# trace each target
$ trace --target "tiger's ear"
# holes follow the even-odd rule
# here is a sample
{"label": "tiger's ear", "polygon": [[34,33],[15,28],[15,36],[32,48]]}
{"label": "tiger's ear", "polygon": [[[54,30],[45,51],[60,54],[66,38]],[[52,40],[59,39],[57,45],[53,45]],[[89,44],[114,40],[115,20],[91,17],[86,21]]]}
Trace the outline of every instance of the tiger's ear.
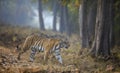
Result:
{"label": "tiger's ear", "polygon": [[20,47],[17,45],[16,48],[17,49]]}
{"label": "tiger's ear", "polygon": [[19,47],[17,46],[19,45],[17,45],[14,50],[14,54],[15,53],[17,52]]}
{"label": "tiger's ear", "polygon": [[15,49],[16,53],[17,52],[21,50],[20,45],[17,45]]}

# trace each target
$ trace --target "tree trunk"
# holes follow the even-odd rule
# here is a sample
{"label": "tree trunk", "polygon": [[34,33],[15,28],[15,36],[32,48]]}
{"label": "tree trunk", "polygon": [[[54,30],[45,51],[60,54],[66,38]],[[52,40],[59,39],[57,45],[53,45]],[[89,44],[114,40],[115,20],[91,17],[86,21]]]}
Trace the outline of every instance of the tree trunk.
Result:
{"label": "tree trunk", "polygon": [[82,0],[82,3],[79,10],[81,11],[79,11],[80,21],[79,19],[80,23],[80,36],[81,42],[80,40],[81,44],[81,48],[88,48],[89,47],[88,40],[88,31],[87,20],[86,22],[87,18],[87,0]]}
{"label": "tree trunk", "polygon": [[110,3],[109,12],[110,10],[109,15],[110,16],[109,21],[110,21],[109,24],[111,24],[110,27],[110,48],[114,48],[113,47],[115,43],[115,40],[114,35],[115,37],[113,30],[114,18],[114,5],[112,5],[116,2],[112,0],[110,0]]}
{"label": "tree trunk", "polygon": [[88,11],[88,17],[87,21],[88,29],[88,34],[89,38],[88,36],[89,43],[89,47],[91,47],[94,37],[95,33],[95,24],[96,20],[97,6],[97,0],[91,0],[95,2],[93,2],[89,5],[88,9],[87,13]]}
{"label": "tree trunk", "polygon": [[39,18],[40,30],[45,30],[43,17],[42,12],[43,11],[42,8],[42,0],[38,0],[39,10]]}
{"label": "tree trunk", "polygon": [[64,6],[60,4],[60,32],[63,33],[65,28],[63,27],[65,27],[64,24],[65,26],[64,21],[64,14],[63,16],[64,10],[63,11],[64,7]]}
{"label": "tree trunk", "polygon": [[58,4],[57,0],[54,0],[54,4],[53,11],[53,31],[56,31],[56,26],[57,20],[57,16]]}
{"label": "tree trunk", "polygon": [[69,22],[68,13],[68,9],[67,4],[66,4],[63,9],[64,9],[64,16],[63,14],[64,18],[64,23],[66,35],[67,33],[69,35],[70,34],[69,29]]}
{"label": "tree trunk", "polygon": [[113,24],[109,21],[113,21],[109,18],[111,18],[111,14],[112,10],[110,9],[110,5],[112,0],[98,0],[97,13],[96,21],[95,32],[95,36],[93,44],[91,50],[91,54],[94,56],[98,57],[99,55],[104,56],[109,56],[110,54],[110,42],[111,44],[110,40],[111,32],[110,32],[112,29],[111,25]]}

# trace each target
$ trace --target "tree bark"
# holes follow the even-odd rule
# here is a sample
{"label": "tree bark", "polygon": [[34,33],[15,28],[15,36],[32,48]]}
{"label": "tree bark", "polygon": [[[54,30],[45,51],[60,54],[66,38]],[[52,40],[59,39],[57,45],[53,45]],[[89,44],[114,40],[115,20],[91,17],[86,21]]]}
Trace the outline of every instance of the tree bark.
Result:
{"label": "tree bark", "polygon": [[45,30],[43,17],[42,12],[43,11],[42,8],[42,0],[38,0],[39,10],[39,18],[40,30]]}
{"label": "tree bark", "polygon": [[96,20],[97,6],[97,0],[93,0],[91,0],[95,2],[93,2],[89,5],[88,9],[87,13],[88,12],[87,22],[88,28],[88,34],[89,38],[88,36],[89,44],[90,49],[94,38],[95,32],[95,26]]}
{"label": "tree bark", "polygon": [[80,40],[81,44],[81,48],[88,48],[89,47],[88,40],[88,31],[87,20],[86,22],[87,18],[87,0],[82,0],[82,3],[79,10],[81,11],[79,11],[80,21],[79,19],[80,23],[79,21],[80,25],[80,36],[81,42]]}
{"label": "tree bark", "polygon": [[57,16],[58,4],[57,0],[54,0],[53,13],[53,31],[56,31],[56,26],[57,20]]}
{"label": "tree bark", "polygon": [[69,28],[69,22],[68,13],[68,9],[67,4],[66,4],[63,9],[64,9],[64,13],[63,14],[64,18],[64,22],[65,30],[66,34],[70,35]]}
{"label": "tree bark", "polygon": [[69,16],[68,18],[69,14],[68,12],[69,12],[68,10],[68,6],[67,2],[64,6],[64,4],[60,4],[60,31],[61,33],[65,33],[69,35],[70,35],[69,26]]}
{"label": "tree bark", "polygon": [[94,56],[98,57],[99,55],[104,56],[109,56],[110,54],[110,44],[111,46],[110,41],[111,32],[109,31],[112,31],[112,26],[111,28],[112,23],[109,21],[113,21],[109,18],[111,18],[111,14],[112,10],[110,9],[110,5],[112,0],[98,0],[97,13],[96,21],[95,32],[95,36],[93,44],[91,50],[91,54]]}
{"label": "tree bark", "polygon": [[115,36],[113,31],[114,23],[114,5],[112,5],[116,2],[112,0],[110,0],[110,3],[109,12],[110,10],[109,15],[110,16],[109,21],[110,21],[109,24],[111,24],[110,27],[110,38],[109,36],[110,40],[109,38],[110,42],[110,48],[113,48],[115,43],[115,37],[113,36]]}
{"label": "tree bark", "polygon": [[63,33],[64,31],[64,23],[63,10],[63,5],[60,5],[60,32]]}

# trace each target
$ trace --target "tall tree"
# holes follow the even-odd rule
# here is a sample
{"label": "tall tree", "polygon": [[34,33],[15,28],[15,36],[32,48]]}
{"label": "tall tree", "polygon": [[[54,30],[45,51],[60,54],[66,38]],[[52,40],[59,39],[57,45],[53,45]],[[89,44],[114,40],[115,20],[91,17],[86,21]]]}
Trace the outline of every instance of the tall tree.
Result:
{"label": "tall tree", "polygon": [[56,31],[56,27],[57,19],[57,13],[59,5],[58,4],[58,0],[54,0],[53,13],[53,31]]}
{"label": "tall tree", "polygon": [[111,38],[112,25],[111,21],[113,21],[111,18],[112,9],[111,8],[112,0],[98,0],[97,13],[96,21],[95,30],[95,36],[93,44],[91,50],[92,48],[91,53],[92,55],[97,57],[97,56],[101,55],[102,56],[109,56],[110,54],[110,47],[111,43],[110,45],[111,41],[110,42]]}
{"label": "tall tree", "polygon": [[39,20],[40,28],[41,30],[45,30],[44,22],[42,12],[43,11],[42,6],[42,0],[38,0],[39,10],[38,8],[39,12]]}
{"label": "tall tree", "polygon": [[64,32],[69,35],[70,34],[69,29],[69,18],[68,16],[69,12],[68,14],[69,9],[68,11],[68,5],[70,2],[70,0],[65,1],[67,0],[61,0],[59,1],[60,5],[60,32],[63,33]]}
{"label": "tall tree", "polygon": [[79,17],[80,21],[79,19],[80,23],[80,36],[81,42],[80,40],[81,44],[81,48],[88,48],[89,47],[88,38],[88,32],[87,19],[87,0],[82,0],[82,4],[81,4],[79,9],[79,13],[80,19]]}
{"label": "tall tree", "polygon": [[97,5],[97,0],[90,0],[88,5],[87,8],[88,11],[87,12],[88,16],[87,14],[87,22],[88,30],[88,34],[89,38],[88,36],[89,43],[89,47],[91,47],[94,37],[95,32],[94,34],[95,31],[95,27],[96,19]]}
{"label": "tall tree", "polygon": [[67,32],[65,33],[69,35],[70,34],[69,29],[69,23],[68,10],[68,6],[69,5],[65,4],[63,9],[64,11],[63,15],[64,17],[64,29],[65,27],[64,31]]}
{"label": "tall tree", "polygon": [[97,1],[95,0],[90,1],[84,0],[82,0],[82,2],[80,6],[80,10],[79,8],[80,12],[79,10],[80,20],[79,19],[80,23],[79,21],[80,25],[80,32],[81,44],[81,48],[90,48],[91,46],[94,35],[94,30],[95,32],[94,28],[95,28],[96,15],[97,7],[96,9]]}
{"label": "tall tree", "polygon": [[61,3],[60,6],[60,26],[59,30],[62,34],[63,33],[65,28],[63,27],[65,27],[64,24],[64,18],[63,14],[64,10],[63,9],[64,7]]}

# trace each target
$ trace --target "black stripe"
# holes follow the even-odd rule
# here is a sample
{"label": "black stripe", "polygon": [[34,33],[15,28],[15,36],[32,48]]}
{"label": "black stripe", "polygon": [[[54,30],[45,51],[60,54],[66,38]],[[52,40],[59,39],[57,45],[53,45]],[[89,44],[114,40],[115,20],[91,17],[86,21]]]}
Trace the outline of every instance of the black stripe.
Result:
{"label": "black stripe", "polygon": [[32,54],[31,53],[30,58],[34,58],[34,56],[36,55]]}
{"label": "black stripe", "polygon": [[60,45],[56,45],[55,48],[55,50],[58,50],[61,49],[56,47]]}
{"label": "black stripe", "polygon": [[[43,40],[40,38],[39,41],[40,41],[38,45],[38,51],[40,52],[42,49]],[[40,49],[39,50],[39,48],[40,48]]]}
{"label": "black stripe", "polygon": [[36,48],[34,47],[32,47],[31,50],[32,52],[36,52]]}
{"label": "black stripe", "polygon": [[[42,47],[43,46],[39,46],[38,51],[40,52]],[[40,49],[39,50],[39,48],[40,48]]]}
{"label": "black stripe", "polygon": [[60,53],[57,53],[56,56],[60,55]]}

